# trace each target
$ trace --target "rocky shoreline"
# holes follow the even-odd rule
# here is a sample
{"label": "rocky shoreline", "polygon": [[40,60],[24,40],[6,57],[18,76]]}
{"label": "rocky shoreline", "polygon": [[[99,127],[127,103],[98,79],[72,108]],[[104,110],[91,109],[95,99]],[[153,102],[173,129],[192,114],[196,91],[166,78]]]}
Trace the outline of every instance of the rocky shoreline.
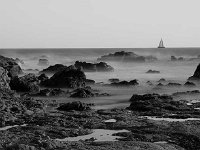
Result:
{"label": "rocky shoreline", "polygon": [[[200,125],[200,102],[190,103],[183,99],[176,102],[175,97],[182,95],[199,94],[199,91],[174,92],[174,94],[133,94],[129,101],[129,107],[108,109],[102,109],[96,110],[92,107],[96,104],[84,102],[84,98],[107,97],[111,94],[95,90],[87,85],[87,79],[83,70],[74,66],[67,67],[58,65],[63,69],[60,70],[53,67],[55,74],[50,78],[44,74],[38,76],[34,74],[27,74],[23,76],[17,76],[21,71],[13,59],[1,57],[3,62],[0,68],[0,149],[11,150],[53,150],[70,149],[84,150],[88,149],[94,150],[119,149],[138,150],[142,149],[157,150],[196,150],[200,149],[200,133],[199,129]],[[119,88],[124,86],[131,88],[139,84],[137,80],[121,81],[115,77],[109,80],[112,86]],[[55,100],[37,99],[37,95],[45,97],[57,97],[61,96],[67,98],[72,98],[73,102],[59,102]],[[165,84],[169,87],[179,87],[183,85],[177,83]],[[158,82],[167,82],[164,78]],[[185,82],[189,85],[195,85],[190,82]],[[13,66],[18,70],[11,69]],[[103,141],[102,138],[108,139]]]}

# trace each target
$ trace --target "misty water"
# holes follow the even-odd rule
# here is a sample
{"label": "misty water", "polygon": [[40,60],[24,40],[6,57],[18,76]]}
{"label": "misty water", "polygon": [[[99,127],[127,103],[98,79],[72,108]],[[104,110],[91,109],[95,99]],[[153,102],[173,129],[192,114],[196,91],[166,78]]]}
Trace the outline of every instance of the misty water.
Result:
{"label": "misty water", "polygon": [[[21,64],[22,69],[26,70],[29,69],[36,69],[41,70],[49,66],[39,66],[37,61],[41,58],[49,59],[49,65],[59,64],[63,64],[68,66],[74,64],[75,61],[97,62],[97,58],[101,57],[101,56],[106,54],[124,50],[125,51],[134,52],[139,55],[145,56],[150,55],[158,57],[158,61],[141,63],[136,63],[132,62],[128,63],[125,63],[121,61],[115,62],[106,62],[110,65],[115,68],[113,72],[92,72],[86,73],[87,78],[95,80],[97,83],[100,82],[108,83],[108,79],[113,78],[118,78],[121,80],[127,80],[129,81],[135,79],[139,81],[140,85],[136,87],[126,88],[116,88],[98,85],[93,85],[92,88],[97,89],[103,92],[107,92],[111,94],[111,96],[105,97],[100,97],[84,99],[84,102],[91,102],[96,104],[95,108],[98,109],[104,108],[117,107],[128,106],[128,101],[133,94],[159,93],[164,94],[170,94],[174,92],[183,91],[194,90],[199,88],[199,86],[193,88],[179,87],[162,87],[150,86],[145,82],[150,81],[154,84],[152,85],[157,85],[159,79],[164,78],[169,82],[172,82],[184,84],[188,78],[193,74],[196,68],[200,61],[200,59],[196,59],[200,53],[200,48],[167,48],[163,49],[153,48],[148,48],[120,49],[116,49],[20,49],[0,50],[2,55],[14,58],[19,58],[23,60],[25,64]],[[170,61],[170,57],[173,55],[179,57],[183,57],[186,59],[183,61]],[[63,102],[70,101],[79,100],[81,99],[76,99],[62,97],[58,100]],[[145,73],[150,69],[160,71],[160,74],[149,74]],[[35,71],[36,75],[39,71]],[[195,58],[192,60],[190,59]]]}

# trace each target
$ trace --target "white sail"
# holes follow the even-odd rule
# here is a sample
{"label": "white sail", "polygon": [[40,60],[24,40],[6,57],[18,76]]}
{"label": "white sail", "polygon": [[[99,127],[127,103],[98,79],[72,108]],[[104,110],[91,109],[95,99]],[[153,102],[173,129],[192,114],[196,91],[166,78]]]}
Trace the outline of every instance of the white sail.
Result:
{"label": "white sail", "polygon": [[159,44],[158,48],[165,48],[164,44],[162,38]]}

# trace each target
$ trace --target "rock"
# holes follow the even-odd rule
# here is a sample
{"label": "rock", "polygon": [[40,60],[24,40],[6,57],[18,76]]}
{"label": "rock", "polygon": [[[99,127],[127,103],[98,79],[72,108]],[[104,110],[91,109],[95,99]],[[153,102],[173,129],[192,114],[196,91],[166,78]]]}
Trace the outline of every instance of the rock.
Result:
{"label": "rock", "polygon": [[10,84],[10,79],[7,74],[8,73],[7,70],[3,69],[5,68],[0,67],[0,88],[5,88],[10,89],[9,82]]}
{"label": "rock", "polygon": [[40,70],[40,74],[44,73],[47,74],[54,74],[59,71],[61,71],[67,68],[68,67],[61,64],[56,64],[53,66],[49,66],[48,68],[44,69],[41,71]]}
{"label": "rock", "polygon": [[158,82],[165,82],[167,80],[163,78],[162,77],[159,81],[158,79]]}
{"label": "rock", "polygon": [[153,94],[135,95],[135,94],[131,97],[130,101],[131,101],[130,107],[129,105],[128,109],[136,111],[143,112],[148,111],[156,113],[154,114],[158,113],[157,116],[160,112],[171,111],[179,111],[188,110],[190,109],[187,105],[186,103],[182,103],[178,101],[173,101],[173,99],[171,96],[165,95]]}
{"label": "rock", "polygon": [[32,73],[28,74],[24,76],[20,77],[16,77],[11,80],[10,85],[10,86],[12,90],[16,90],[18,92],[24,92],[37,93],[39,92],[38,79],[35,75],[36,74],[30,74]]}
{"label": "rock", "polygon": [[129,81],[123,81],[111,83],[110,85],[117,86],[134,86],[139,85],[138,80],[134,79],[136,80],[132,80],[128,82]]}
{"label": "rock", "polygon": [[42,85],[48,87],[59,88],[63,87],[70,88],[75,88],[84,87],[85,85],[86,77],[83,71],[82,71],[78,69],[76,69],[71,66],[72,67],[65,68],[65,69],[60,71],[56,73],[49,79],[44,82],[42,82]]}
{"label": "rock", "polygon": [[156,85],[158,86],[165,86],[161,83],[160,83],[158,84]]}
{"label": "rock", "polygon": [[140,56],[136,54],[133,52],[128,52],[122,51],[120,52],[116,52],[112,54],[105,55],[97,59],[99,61],[113,61],[128,62],[139,62],[152,61],[157,60],[157,58],[153,56]]}
{"label": "rock", "polygon": [[184,85],[187,86],[192,87],[196,86],[196,84],[192,82],[187,81]]}
{"label": "rock", "polygon": [[15,60],[18,65],[24,64],[24,61],[18,58],[15,59]]}
{"label": "rock", "polygon": [[165,86],[171,86],[169,87],[178,86],[183,86],[181,84],[177,83],[169,83]]}
{"label": "rock", "polygon": [[64,103],[66,104],[61,104],[57,109],[61,111],[72,111],[70,110],[80,111],[91,110],[90,104],[83,103],[79,101],[74,101],[76,102]]}
{"label": "rock", "polygon": [[96,59],[99,61],[117,61],[128,62],[132,61],[133,62],[145,62],[145,57],[141,56],[138,55],[132,52],[128,52],[123,51],[119,52],[115,52],[114,54],[110,54],[102,56],[103,57]]}
{"label": "rock", "polygon": [[40,59],[39,60],[38,65],[42,66],[46,66],[49,65],[49,61],[47,59],[43,58],[42,58]]}
{"label": "rock", "polygon": [[38,75],[38,79],[40,82],[44,82],[50,78],[45,74],[43,72],[39,77]]}
{"label": "rock", "polygon": [[90,91],[92,90],[90,90],[82,88],[80,88],[75,90],[71,93],[74,93],[69,97],[76,98],[86,98],[93,97],[96,95]]}
{"label": "rock", "polygon": [[107,80],[112,83],[116,83],[120,81],[118,78],[114,78]]}
{"label": "rock", "polygon": [[193,75],[194,76],[189,77],[188,80],[199,80],[200,78],[200,64],[199,64],[196,69]]}
{"label": "rock", "polygon": [[35,95],[44,96],[63,96],[67,94],[69,92],[66,92],[63,90],[59,88],[55,88],[51,89],[46,89],[40,90],[40,92]]}
{"label": "rock", "polygon": [[175,56],[171,56],[171,61],[177,61],[177,58]]}
{"label": "rock", "polygon": [[86,79],[85,83],[86,82],[88,84],[95,84],[95,81],[91,79]]}
{"label": "rock", "polygon": [[158,74],[160,73],[160,71],[152,70],[151,70],[152,69],[149,70],[145,73],[150,73],[155,74],[153,73]]}
{"label": "rock", "polygon": [[96,63],[91,63],[76,61],[75,63],[75,67],[80,69],[84,71],[85,72],[101,72],[112,71],[115,69],[109,65],[108,64],[104,62]]}
{"label": "rock", "polygon": [[17,76],[22,73],[22,69],[21,68],[16,62],[14,59],[5,57],[0,55],[0,67],[2,67],[6,70],[8,71],[8,76],[12,78],[13,77]]}

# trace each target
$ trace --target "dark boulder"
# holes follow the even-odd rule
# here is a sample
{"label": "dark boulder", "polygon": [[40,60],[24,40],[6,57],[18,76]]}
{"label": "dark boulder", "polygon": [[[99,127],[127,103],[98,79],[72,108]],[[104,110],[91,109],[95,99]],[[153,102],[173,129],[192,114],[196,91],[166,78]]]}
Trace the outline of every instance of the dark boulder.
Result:
{"label": "dark boulder", "polygon": [[24,92],[37,93],[39,92],[38,79],[35,75],[36,74],[30,74],[32,73],[28,74],[24,76],[20,77],[16,77],[12,78],[11,83],[10,81],[10,86],[12,90],[16,90],[18,92]]}
{"label": "dark boulder", "polygon": [[78,69],[76,69],[71,66],[63,70],[59,71],[56,73],[49,79],[42,83],[43,86],[50,87],[57,87],[61,88],[62,87],[71,88],[75,88],[84,87],[85,86],[86,76],[83,71],[82,71]]}
{"label": "dark boulder", "polygon": [[151,94],[139,95],[135,95],[135,94],[131,97],[130,101],[131,101],[130,107],[129,105],[128,109],[141,112],[149,111],[154,112],[159,112],[172,111],[176,111],[189,110],[190,109],[187,105],[186,103],[182,103],[178,101],[174,101],[172,97],[167,95]]}
{"label": "dark boulder", "polygon": [[2,67],[8,71],[8,76],[12,78],[13,77],[17,76],[22,73],[22,69],[21,68],[16,62],[14,59],[5,57],[0,55],[0,67]]}
{"label": "dark boulder", "polygon": [[44,70],[40,71],[40,74],[44,73],[47,74],[54,74],[59,71],[61,71],[67,68],[68,67],[61,64],[56,64],[52,66],[47,67],[49,68],[43,69]]}
{"label": "dark boulder", "polygon": [[175,56],[171,56],[171,61],[177,61],[177,58]]}
{"label": "dark boulder", "polygon": [[85,98],[94,97],[95,95],[96,94],[92,93],[92,91],[88,89],[80,88],[75,90],[74,90],[71,95],[70,97],[75,98]]}
{"label": "dark boulder", "polygon": [[153,70],[149,69],[151,70],[149,70],[145,73],[155,74],[159,74],[160,72],[161,71]]}
{"label": "dark boulder", "polygon": [[194,76],[189,77],[188,80],[199,80],[200,78],[200,64],[199,64],[196,69],[193,75]]}
{"label": "dark boulder", "polygon": [[112,71],[115,69],[109,65],[108,64],[104,62],[96,63],[91,63],[76,61],[75,63],[75,67],[80,69],[84,71],[85,72],[101,72]]}
{"label": "dark boulder", "polygon": [[134,86],[139,85],[138,80],[135,79],[130,81],[126,81],[114,82],[109,85],[118,86]]}
{"label": "dark boulder", "polygon": [[91,104],[89,104],[83,103],[79,101],[74,101],[76,102],[64,103],[66,104],[61,104],[57,109],[61,111],[73,111],[71,110],[80,111],[91,110]]}
{"label": "dark boulder", "polygon": [[166,79],[162,78],[159,80],[157,81],[159,82],[166,82]]}
{"label": "dark boulder", "polygon": [[97,59],[99,61],[113,61],[128,62],[138,62],[153,61],[157,60],[157,58],[153,56],[140,56],[134,53],[135,52],[131,52],[119,51],[121,52],[116,52],[111,54],[105,55]]}

